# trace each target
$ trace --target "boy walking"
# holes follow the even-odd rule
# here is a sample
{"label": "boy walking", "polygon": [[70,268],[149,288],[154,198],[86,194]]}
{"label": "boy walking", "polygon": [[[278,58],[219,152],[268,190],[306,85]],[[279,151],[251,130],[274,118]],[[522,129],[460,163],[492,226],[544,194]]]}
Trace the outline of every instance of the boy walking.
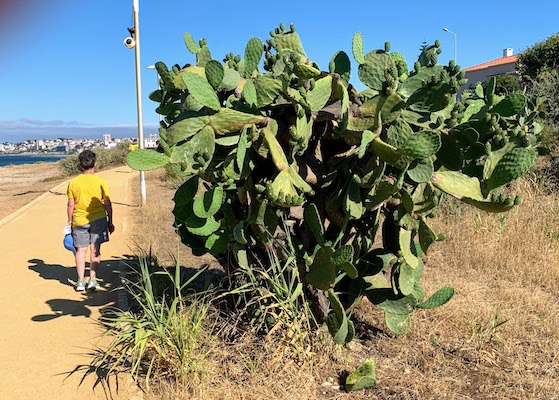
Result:
{"label": "boy walking", "polygon": [[[109,234],[114,231],[112,216],[112,206],[106,181],[95,174],[96,154],[90,150],[84,150],[78,157],[82,174],[70,180],[67,190],[68,201],[67,206],[68,222],[71,226],[74,245],[77,250],[75,257],[78,279],[75,291],[95,290],[99,287],[96,274],[100,261],[100,250],[101,244],[109,240]],[[90,259],[89,280],[86,288],[85,273],[85,259],[88,248],[90,252]]]}

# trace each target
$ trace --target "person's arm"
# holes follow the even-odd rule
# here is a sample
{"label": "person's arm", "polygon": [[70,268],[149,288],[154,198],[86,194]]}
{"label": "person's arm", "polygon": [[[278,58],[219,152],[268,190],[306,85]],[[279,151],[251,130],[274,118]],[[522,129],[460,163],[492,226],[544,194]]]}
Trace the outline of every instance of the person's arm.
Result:
{"label": "person's arm", "polygon": [[114,232],[113,218],[113,214],[112,205],[110,199],[105,199],[104,201],[104,205],[107,215],[109,232],[112,233]]}
{"label": "person's arm", "polygon": [[75,200],[72,198],[68,198],[67,207],[67,213],[68,221],[68,225],[72,225],[73,214],[75,206]]}

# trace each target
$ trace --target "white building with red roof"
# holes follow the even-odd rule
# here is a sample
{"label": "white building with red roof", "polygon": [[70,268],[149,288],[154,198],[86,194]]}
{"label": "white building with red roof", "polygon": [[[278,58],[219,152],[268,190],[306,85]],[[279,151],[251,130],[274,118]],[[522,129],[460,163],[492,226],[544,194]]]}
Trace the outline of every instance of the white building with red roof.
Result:
{"label": "white building with red roof", "polygon": [[509,48],[503,50],[503,56],[500,58],[470,67],[463,69],[467,81],[466,85],[462,86],[457,94],[459,95],[466,89],[475,87],[478,82],[482,82],[491,77],[512,74],[516,74],[516,64],[518,60],[518,55],[513,55],[513,49]]}

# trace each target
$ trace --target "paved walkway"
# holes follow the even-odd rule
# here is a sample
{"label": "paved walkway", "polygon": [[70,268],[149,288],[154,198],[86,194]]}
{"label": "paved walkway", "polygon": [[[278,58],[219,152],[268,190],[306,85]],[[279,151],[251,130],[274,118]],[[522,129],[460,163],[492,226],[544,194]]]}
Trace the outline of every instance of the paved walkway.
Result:
{"label": "paved walkway", "polygon": [[[80,385],[85,370],[68,375],[79,366],[88,366],[91,360],[90,354],[99,343],[102,331],[96,321],[104,308],[114,306],[117,301],[117,293],[113,290],[118,284],[118,276],[115,272],[122,257],[130,253],[125,233],[128,210],[134,206],[131,201],[130,180],[135,173],[126,166],[98,173],[107,180],[113,204],[115,229],[110,241],[102,246],[102,261],[99,271],[102,289],[94,293],[76,293],[73,288],[77,276],[72,253],[62,246],[62,230],[66,221],[66,182],[57,186],[16,212],[0,221],[0,280],[1,284],[0,293],[0,399],[18,400],[23,399],[45,400],[106,399],[106,394],[101,384],[94,387],[96,374],[89,374]],[[119,399],[135,399],[140,398],[135,387],[121,379],[118,393],[112,381],[113,397]]]}

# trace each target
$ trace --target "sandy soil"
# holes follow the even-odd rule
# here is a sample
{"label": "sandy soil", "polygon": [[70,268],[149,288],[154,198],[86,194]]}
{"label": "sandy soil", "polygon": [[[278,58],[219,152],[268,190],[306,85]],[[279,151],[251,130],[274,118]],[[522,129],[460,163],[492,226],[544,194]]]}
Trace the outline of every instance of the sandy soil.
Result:
{"label": "sandy soil", "polygon": [[47,163],[15,165],[0,167],[0,220],[1,220],[20,208],[67,179],[61,175],[57,163]]}
{"label": "sandy soil", "polygon": [[[111,191],[115,220],[115,231],[102,249],[102,260],[98,276],[101,286],[99,291],[92,293],[77,293],[73,288],[76,278],[75,264],[72,254],[62,247],[62,229],[66,221],[65,208],[66,204],[65,189],[67,178],[60,178],[55,165],[39,164],[33,165],[0,168],[0,241],[3,254],[0,278],[5,284],[0,294],[0,299],[5,306],[0,309],[0,318],[3,327],[0,331],[0,350],[3,356],[0,362],[0,398],[19,400],[57,399],[62,400],[95,399],[112,398],[97,381],[97,375],[90,367],[92,356],[102,343],[100,326],[97,320],[103,313],[120,304],[118,296],[120,260],[126,259],[129,251],[127,240],[126,223],[129,210],[135,207],[135,199],[130,196],[129,183],[132,173],[126,166],[98,173],[107,180]],[[110,391],[114,399],[140,399],[141,395],[136,387],[124,378],[112,381]]]}

